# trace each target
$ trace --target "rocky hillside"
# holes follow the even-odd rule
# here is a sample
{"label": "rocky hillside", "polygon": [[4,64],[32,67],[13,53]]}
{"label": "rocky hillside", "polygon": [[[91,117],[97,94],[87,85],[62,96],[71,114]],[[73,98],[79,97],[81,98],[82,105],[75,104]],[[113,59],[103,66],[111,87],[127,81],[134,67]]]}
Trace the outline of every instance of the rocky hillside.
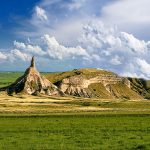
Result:
{"label": "rocky hillside", "polygon": [[135,78],[128,78],[131,84],[131,89],[143,97],[147,99],[150,99],[150,80],[141,79]]}
{"label": "rocky hillside", "polygon": [[48,74],[46,77],[53,83],[64,93],[69,95],[78,96],[89,97],[108,98],[116,98],[135,99],[143,99],[142,95],[135,90],[134,91],[133,85],[131,80],[127,78],[121,77],[114,73],[109,71],[96,69],[80,69],[76,70],[75,68],[75,70],[67,72],[56,73],[52,74]]}

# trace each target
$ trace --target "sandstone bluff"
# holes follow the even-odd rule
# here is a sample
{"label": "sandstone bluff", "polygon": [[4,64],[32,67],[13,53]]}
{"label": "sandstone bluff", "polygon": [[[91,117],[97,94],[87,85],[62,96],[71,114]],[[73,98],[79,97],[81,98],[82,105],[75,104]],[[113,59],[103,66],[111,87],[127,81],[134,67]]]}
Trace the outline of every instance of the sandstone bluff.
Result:
{"label": "sandstone bluff", "polygon": [[[57,95],[61,96],[65,95],[69,95],[81,97],[85,97],[112,98],[123,98],[132,99],[136,98],[140,99],[144,96],[140,94],[145,92],[145,90],[141,82],[138,79],[138,84],[137,82],[133,84],[133,80],[127,78],[121,77],[114,73],[109,71],[97,69],[74,69],[73,71],[57,73],[53,73],[46,75],[46,77],[42,76],[36,69],[34,57],[32,57],[31,63],[30,67],[26,69],[24,75],[17,79],[15,82],[8,86],[3,88],[0,88],[0,91],[5,91],[9,95],[17,94],[20,93],[34,95],[42,94],[47,95]],[[140,91],[138,88],[140,84]]]}

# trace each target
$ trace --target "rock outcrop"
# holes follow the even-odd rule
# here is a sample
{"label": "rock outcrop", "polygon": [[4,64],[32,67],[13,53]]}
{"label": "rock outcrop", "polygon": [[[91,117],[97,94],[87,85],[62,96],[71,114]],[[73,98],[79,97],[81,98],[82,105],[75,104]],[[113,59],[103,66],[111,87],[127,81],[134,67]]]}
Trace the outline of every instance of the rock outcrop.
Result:
{"label": "rock outcrop", "polygon": [[21,92],[24,93],[32,95],[37,95],[39,93],[49,95],[56,95],[63,94],[58,88],[47,79],[43,76],[41,76],[39,72],[37,70],[35,66],[35,62],[34,57],[32,57],[31,64],[29,68],[25,71],[24,75],[17,79],[14,83],[7,87],[1,88],[0,91],[5,91],[9,94],[7,95],[13,95],[14,93],[16,94]]}
{"label": "rock outcrop", "polygon": [[111,85],[118,84],[120,83],[130,88],[130,81],[126,78],[120,77],[116,75],[99,75],[95,77],[87,77],[83,75],[76,75],[63,79],[58,85],[59,89],[63,92],[67,94],[76,96],[91,97],[93,96],[92,92],[88,89],[89,85],[96,83],[101,83],[110,94],[112,92],[110,84]]}

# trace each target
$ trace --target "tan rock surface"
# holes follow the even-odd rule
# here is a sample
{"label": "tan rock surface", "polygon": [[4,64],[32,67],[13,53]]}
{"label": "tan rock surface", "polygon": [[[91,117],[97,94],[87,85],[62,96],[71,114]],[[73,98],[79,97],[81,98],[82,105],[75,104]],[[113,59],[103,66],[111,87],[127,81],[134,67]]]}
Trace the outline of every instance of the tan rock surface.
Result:
{"label": "tan rock surface", "polygon": [[98,75],[95,77],[87,78],[83,75],[77,75],[67,78],[63,79],[61,83],[59,85],[60,90],[65,93],[70,95],[81,96],[87,97],[91,97],[93,96],[92,92],[88,89],[89,85],[93,84],[94,83],[99,83],[103,84],[106,89],[110,94],[111,92],[109,88],[108,89],[109,85],[119,84],[117,83],[119,83],[123,84],[129,88],[130,88],[130,81],[126,78],[120,77],[116,75]]}

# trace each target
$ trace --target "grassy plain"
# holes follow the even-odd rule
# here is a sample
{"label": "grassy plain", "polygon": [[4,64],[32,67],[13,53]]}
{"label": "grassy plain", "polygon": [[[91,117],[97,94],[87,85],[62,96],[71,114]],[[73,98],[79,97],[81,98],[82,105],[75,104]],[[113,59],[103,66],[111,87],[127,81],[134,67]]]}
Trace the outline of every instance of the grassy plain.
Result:
{"label": "grassy plain", "polygon": [[115,100],[109,99],[105,100],[97,99],[88,99],[69,97],[38,97],[22,95],[17,95],[12,97],[8,96],[2,94],[0,100],[0,149],[5,150],[17,150],[15,149],[24,150],[111,150],[150,150],[150,101],[144,100]]}
{"label": "grassy plain", "polygon": [[24,74],[21,72],[0,72],[0,87],[2,87],[7,86],[13,82],[19,77]]}
{"label": "grassy plain", "polygon": [[15,149],[24,150],[85,150],[132,150],[150,150],[150,119],[149,115],[131,114],[133,115],[117,114],[100,114],[96,113],[88,114],[90,113],[78,114],[66,114],[36,115],[8,115],[0,116],[0,149],[5,150],[17,150]]}

